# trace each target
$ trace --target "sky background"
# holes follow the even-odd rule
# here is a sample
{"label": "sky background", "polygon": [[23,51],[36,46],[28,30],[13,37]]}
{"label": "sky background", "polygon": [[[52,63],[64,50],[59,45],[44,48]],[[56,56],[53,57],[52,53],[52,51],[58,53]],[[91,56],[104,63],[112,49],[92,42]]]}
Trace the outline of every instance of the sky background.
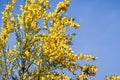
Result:
{"label": "sky background", "polygon": [[[79,23],[81,26],[81,28],[76,30],[71,30],[68,32],[76,32],[76,36],[73,37],[73,43],[72,47],[73,49],[76,53],[91,54],[94,56],[98,57],[99,58],[95,61],[94,62],[90,61],[80,61],[80,63],[88,64],[88,63],[92,64],[93,63],[97,65],[98,69],[97,75],[95,76],[95,80],[104,80],[104,77],[107,75],[112,74],[116,74],[120,75],[120,0],[73,0],[71,3],[69,8],[66,14],[70,17],[76,18],[75,19],[75,21]],[[6,2],[6,0],[0,0],[0,11],[3,11],[4,9],[4,5]],[[56,5],[59,1],[63,1],[61,0],[49,0],[52,5],[54,9]],[[9,42],[9,45],[12,45],[16,43],[14,41],[13,43],[14,36],[11,36],[11,39]],[[0,28],[2,25],[2,16],[0,13]],[[23,0],[19,0],[17,1],[18,3],[16,4],[22,4],[23,2]],[[16,7],[15,12],[16,13],[18,9]],[[15,6],[18,7],[18,5]]]}

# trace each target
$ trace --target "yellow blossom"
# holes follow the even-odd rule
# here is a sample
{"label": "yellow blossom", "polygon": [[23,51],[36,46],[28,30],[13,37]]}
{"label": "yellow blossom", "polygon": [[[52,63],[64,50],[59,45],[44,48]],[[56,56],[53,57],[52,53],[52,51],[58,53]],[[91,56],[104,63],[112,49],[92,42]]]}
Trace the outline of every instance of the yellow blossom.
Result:
{"label": "yellow blossom", "polygon": [[[21,14],[17,14],[16,17],[13,17],[12,14],[16,0],[12,0],[12,2],[8,4],[6,4],[5,10],[3,13],[2,11],[3,17],[2,16],[3,22],[3,26],[0,33],[0,48],[7,59],[6,58],[6,63],[8,67],[13,68],[8,70],[7,71],[4,67],[3,72],[8,72],[8,74],[18,72],[19,76],[15,75],[16,76],[22,80],[33,79],[38,80],[53,80],[51,79],[58,80],[68,80],[72,79],[70,77],[65,75],[66,74],[58,74],[54,73],[54,70],[58,67],[62,69],[66,69],[70,71],[73,75],[77,68],[81,68],[81,72],[82,72],[79,76],[79,77],[75,75],[75,77],[81,80],[86,80],[86,76],[84,72],[87,70],[87,75],[91,76],[95,75],[97,70],[96,65],[82,66],[76,63],[77,60],[83,60],[81,59],[89,60],[93,60],[93,58],[95,58],[90,55],[82,55],[84,54],[77,55],[69,45],[72,41],[72,36],[67,34],[66,31],[71,27],[79,28],[80,26],[79,24],[74,22],[74,18],[68,18],[68,16],[65,16],[64,13],[68,8],[71,0],[62,0],[64,1],[58,3],[56,8],[52,12],[48,10],[51,6],[49,3],[49,0],[26,0],[24,4],[20,6]],[[10,33],[15,33],[16,43],[13,49],[9,50],[5,49],[9,38],[9,34],[12,34]],[[6,78],[11,76],[6,76],[5,77],[6,73],[3,73],[4,80]],[[38,24],[42,21],[38,21],[42,19],[43,25]],[[0,57],[2,54],[1,52]],[[4,63],[3,66],[5,66]]]}
{"label": "yellow blossom", "polygon": [[15,18],[13,17],[12,16],[11,21],[15,21]]}
{"label": "yellow blossom", "polygon": [[26,49],[25,54],[28,58],[30,55],[29,51],[27,50]]}
{"label": "yellow blossom", "polygon": [[15,4],[16,2],[16,0],[12,0],[12,4]]}

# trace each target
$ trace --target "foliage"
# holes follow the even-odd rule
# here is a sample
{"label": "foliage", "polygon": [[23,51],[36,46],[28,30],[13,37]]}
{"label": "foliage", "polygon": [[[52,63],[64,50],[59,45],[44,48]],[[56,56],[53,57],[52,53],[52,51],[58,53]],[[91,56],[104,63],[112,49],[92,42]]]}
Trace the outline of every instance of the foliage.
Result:
{"label": "foliage", "polygon": [[[58,3],[54,11],[50,12],[49,10],[51,7],[50,3],[49,5],[49,0],[25,0],[25,1],[24,5],[20,5],[21,14],[17,14],[14,16],[12,15],[14,11],[14,6],[16,2],[16,0],[9,0],[5,7],[5,9],[3,13],[2,11],[3,18],[2,16],[3,23],[3,27],[1,28],[0,37],[0,48],[1,52],[0,53],[0,76],[1,74],[3,80],[36,80],[68,80],[73,79],[64,72],[68,71],[73,74],[75,80],[88,80],[91,76],[95,76],[96,74],[97,69],[95,64],[89,65],[81,65],[76,63],[76,61],[81,60],[96,60],[96,58],[90,55],[85,55],[81,54],[77,55],[72,49],[69,45],[71,45],[72,41],[72,37],[73,35],[74,37],[75,33],[67,34],[66,32],[69,28],[73,27],[76,29],[80,27],[80,25],[79,24],[74,22],[74,18],[68,18],[65,14],[68,8],[71,1],[69,0],[65,0],[61,2]],[[13,49],[9,49],[9,47],[7,47],[7,43],[9,39],[11,33],[15,34],[16,42]],[[75,73],[76,69],[77,70],[81,70],[79,74]],[[43,20],[43,23],[39,22],[39,20]],[[43,24],[43,26],[42,26],[38,24]],[[61,71],[60,73],[57,71]]]}

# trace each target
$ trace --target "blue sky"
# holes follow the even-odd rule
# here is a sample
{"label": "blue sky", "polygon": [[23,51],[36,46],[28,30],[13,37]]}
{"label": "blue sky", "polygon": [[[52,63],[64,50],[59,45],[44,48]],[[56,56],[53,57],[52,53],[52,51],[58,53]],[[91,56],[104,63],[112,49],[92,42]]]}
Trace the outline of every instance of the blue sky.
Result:
{"label": "blue sky", "polygon": [[[98,72],[96,76],[95,75],[95,80],[103,80],[106,75],[111,74],[119,74],[120,76],[120,57],[120,35],[120,0],[73,0],[71,3],[71,4],[68,11],[67,10],[67,15],[70,17],[74,17],[76,21],[76,22],[80,23],[81,27],[81,28],[77,30],[72,30],[76,32],[76,36],[73,37],[73,43],[72,47],[75,52],[78,53],[91,54],[94,56],[99,57],[98,60],[97,60],[93,62],[89,61],[90,62],[85,62],[84,64],[90,63],[95,63],[98,67]],[[3,11],[4,9],[4,5],[6,2],[6,0],[0,0],[0,11]],[[52,2],[50,2],[55,8],[55,5],[59,0],[54,0],[56,1],[50,0]],[[1,19],[1,13],[0,15],[0,27],[2,22]],[[19,0],[18,2],[22,3],[23,1],[24,0]],[[13,42],[9,43],[11,44],[15,43]],[[17,11],[16,9],[15,11]],[[60,0],[61,1],[63,0]]]}
{"label": "blue sky", "polygon": [[97,80],[103,80],[104,76],[112,73],[115,74],[120,74],[120,57],[119,59],[120,53],[120,21],[120,1],[118,0],[73,0],[73,3],[72,1],[69,11],[67,12],[71,14],[68,14],[76,18],[76,22],[77,21],[81,24],[81,28],[75,32],[78,34],[74,37],[73,44],[73,48],[77,53],[81,52],[82,53],[88,53],[93,55],[99,57],[97,61],[93,62],[98,66],[99,69],[97,74],[95,78]]}

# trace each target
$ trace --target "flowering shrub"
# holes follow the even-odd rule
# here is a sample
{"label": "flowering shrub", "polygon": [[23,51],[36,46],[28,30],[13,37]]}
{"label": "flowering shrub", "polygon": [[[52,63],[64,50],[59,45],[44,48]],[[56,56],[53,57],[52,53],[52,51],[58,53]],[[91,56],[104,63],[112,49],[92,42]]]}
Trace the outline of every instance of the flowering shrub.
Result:
{"label": "flowering shrub", "polygon": [[[49,5],[49,0],[25,0],[25,1],[24,5],[20,5],[21,14],[17,14],[14,16],[12,15],[14,11],[14,6],[16,2],[16,0],[9,0],[5,7],[4,11],[2,12],[3,18],[2,16],[3,23],[3,27],[1,28],[0,37],[0,70],[0,75],[3,80],[9,79],[7,80],[59,80],[69,80],[72,78],[66,74],[65,71],[66,70],[73,74],[74,78],[74,79],[81,80],[87,80],[91,77],[88,76],[95,76],[96,74],[97,68],[95,64],[89,65],[81,65],[76,63],[76,61],[81,60],[96,60],[96,58],[90,55],[86,55],[75,53],[69,45],[71,45],[72,41],[72,36],[76,35],[74,34],[76,33],[67,34],[66,32],[69,28],[73,27],[76,29],[80,27],[79,23],[74,22],[74,18],[69,18],[64,14],[67,10],[71,1],[69,0],[62,0],[64,1],[58,3],[54,11],[52,12],[48,11],[51,7],[50,3]],[[13,49],[11,49],[7,48],[7,43],[9,39],[9,37],[11,33],[15,34],[16,42]],[[77,69],[81,70],[79,74],[75,73]],[[40,23],[39,20],[43,20],[43,23]],[[38,24],[43,24],[43,26],[39,26]],[[62,71],[59,74],[58,70]]]}

